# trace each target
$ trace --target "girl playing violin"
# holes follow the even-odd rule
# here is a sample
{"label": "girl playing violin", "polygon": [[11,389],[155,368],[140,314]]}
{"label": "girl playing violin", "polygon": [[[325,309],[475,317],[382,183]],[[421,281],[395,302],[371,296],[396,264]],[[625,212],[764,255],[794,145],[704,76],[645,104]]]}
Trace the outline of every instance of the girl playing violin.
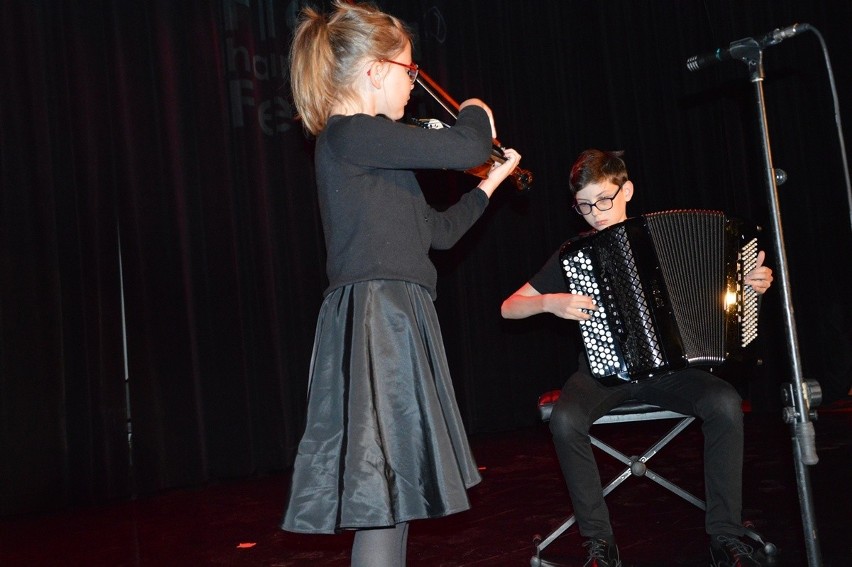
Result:
{"label": "girl playing violin", "polygon": [[459,415],[434,305],[437,274],[427,252],[452,247],[482,214],[494,190],[516,168],[521,156],[507,148],[505,164],[494,163],[486,179],[443,213],[427,205],[412,169],[436,168],[464,170],[487,161],[495,133],[491,109],[477,98],[464,101],[453,128],[430,130],[399,123],[419,69],[412,61],[412,35],[402,22],[370,5],[354,5],[337,0],[329,17],[305,8],[291,47],[291,81],[295,105],[307,131],[316,136],[315,163],[318,195],[327,252],[328,285],[318,318],[310,371],[306,428],[298,449],[282,529],[304,533],[329,533],[355,529],[351,565],[404,567],[408,521],[449,515],[470,508],[466,490],[480,480]]}

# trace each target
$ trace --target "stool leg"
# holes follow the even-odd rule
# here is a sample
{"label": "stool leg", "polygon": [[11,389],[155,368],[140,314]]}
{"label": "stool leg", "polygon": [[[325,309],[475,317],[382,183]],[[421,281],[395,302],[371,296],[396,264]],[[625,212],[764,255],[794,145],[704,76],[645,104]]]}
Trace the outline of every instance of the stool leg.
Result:
{"label": "stool leg", "polygon": [[566,531],[576,522],[576,518],[572,515],[553,531],[543,540],[536,544],[536,551],[537,555],[559,537]]}
{"label": "stool leg", "polygon": [[689,416],[679,420],[677,424],[666,434],[644,452],[640,457],[631,459],[616,449],[597,439],[592,437],[592,444],[629,467],[609,484],[604,492],[605,496],[628,477],[632,475],[645,476],[702,510],[706,510],[706,506],[703,501],[645,466],[637,468],[636,463],[644,464],[694,421],[694,417]]}

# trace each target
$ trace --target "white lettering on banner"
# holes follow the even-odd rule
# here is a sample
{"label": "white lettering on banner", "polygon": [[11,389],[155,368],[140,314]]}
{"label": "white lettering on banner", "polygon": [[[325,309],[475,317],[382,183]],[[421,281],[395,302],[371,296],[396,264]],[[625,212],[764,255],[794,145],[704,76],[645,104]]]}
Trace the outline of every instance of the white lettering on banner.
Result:
{"label": "white lettering on banner", "polygon": [[266,56],[260,55],[249,56],[249,50],[245,47],[236,47],[234,38],[226,38],[226,64],[228,73],[251,72],[258,80],[268,80],[274,78],[287,78],[287,54],[272,53]]}
{"label": "white lettering on banner", "polygon": [[290,128],[290,121],[292,117],[292,113],[290,105],[281,97],[274,97],[274,99],[265,101],[259,106],[258,113],[258,119],[263,132],[268,135],[272,135],[276,132],[284,132]]}
{"label": "white lettering on banner", "polygon": [[[270,136],[289,130],[292,126],[294,112],[288,101],[282,96],[274,94],[285,86],[288,76],[288,58],[286,53],[280,53],[281,46],[275,41],[276,33],[273,6],[273,0],[223,0],[224,27],[227,34],[225,41],[225,65],[228,78],[232,125],[236,130],[256,123],[265,135]],[[267,45],[268,53],[253,53],[254,48],[239,44],[238,36],[248,34],[252,36],[256,34],[261,38],[257,45]],[[265,95],[270,90],[273,95]],[[252,2],[256,3],[253,11]]]}

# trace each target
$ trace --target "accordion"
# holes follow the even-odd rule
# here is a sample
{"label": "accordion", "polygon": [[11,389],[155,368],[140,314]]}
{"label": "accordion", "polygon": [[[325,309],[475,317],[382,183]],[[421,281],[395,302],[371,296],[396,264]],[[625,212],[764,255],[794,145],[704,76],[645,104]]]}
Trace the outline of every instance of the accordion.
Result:
{"label": "accordion", "polygon": [[565,243],[560,251],[560,261],[567,286],[571,293],[592,296],[598,308],[589,320],[580,322],[580,329],[592,376],[606,386],[660,375],[693,366],[712,366],[720,364],[736,351],[744,348],[757,337],[758,294],[743,282],[744,276],[755,267],[758,251],[756,227],[717,211],[675,210],[635,217],[588,236]]}

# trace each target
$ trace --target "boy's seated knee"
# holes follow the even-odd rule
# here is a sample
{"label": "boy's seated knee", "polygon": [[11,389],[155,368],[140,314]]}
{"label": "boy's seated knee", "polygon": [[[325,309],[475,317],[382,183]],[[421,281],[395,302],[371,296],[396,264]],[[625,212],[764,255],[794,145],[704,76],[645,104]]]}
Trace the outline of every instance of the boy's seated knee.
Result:
{"label": "boy's seated knee", "polygon": [[568,411],[563,407],[562,409],[557,403],[552,412],[549,425],[551,432],[556,438],[565,439],[573,437],[578,437],[587,438],[591,424],[585,419],[578,419],[578,413]]}

